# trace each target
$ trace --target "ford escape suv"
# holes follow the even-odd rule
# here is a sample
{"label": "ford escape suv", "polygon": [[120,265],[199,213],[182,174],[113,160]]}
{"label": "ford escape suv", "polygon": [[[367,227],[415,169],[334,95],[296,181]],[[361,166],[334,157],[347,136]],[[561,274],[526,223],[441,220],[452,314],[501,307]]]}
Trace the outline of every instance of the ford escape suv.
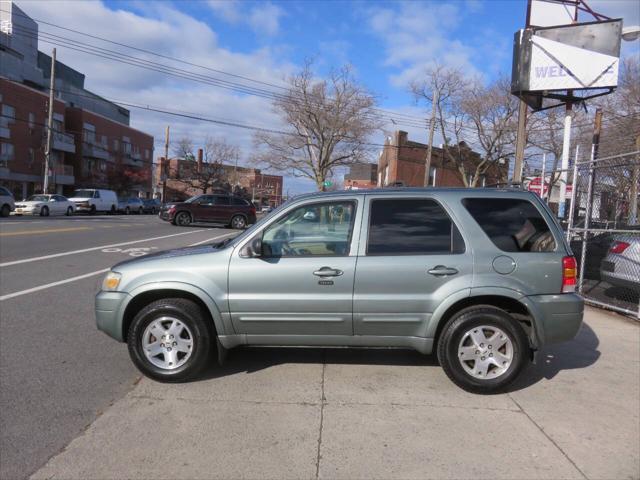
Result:
{"label": "ford escape suv", "polygon": [[95,304],[97,327],[118,341],[127,342],[132,360],[145,375],[161,381],[177,382],[196,377],[215,351],[220,360],[226,350],[239,345],[351,346],[412,348],[427,355],[435,351],[449,379],[466,390],[482,393],[497,391],[512,382],[542,345],[573,339],[581,326],[584,301],[575,293],[576,265],[572,253],[550,211],[533,193],[511,190],[455,189],[388,189],[320,193],[298,197],[279,208],[234,239],[223,243],[162,252],[115,265],[105,278]]}

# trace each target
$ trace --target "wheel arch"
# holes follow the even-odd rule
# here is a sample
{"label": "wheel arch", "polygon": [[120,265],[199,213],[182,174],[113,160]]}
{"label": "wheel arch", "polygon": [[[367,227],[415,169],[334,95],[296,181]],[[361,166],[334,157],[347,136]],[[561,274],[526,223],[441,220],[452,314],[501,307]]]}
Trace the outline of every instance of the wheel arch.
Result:
{"label": "wheel arch", "polygon": [[472,288],[470,295],[442,305],[435,311],[427,331],[427,337],[434,338],[434,345],[437,345],[438,340],[445,326],[452,317],[462,310],[471,307],[483,305],[499,308],[505,311],[514,317],[524,329],[530,342],[531,348],[536,348],[539,344],[539,329],[536,323],[535,317],[524,297],[517,292],[507,289],[495,289],[495,291],[483,289],[483,292],[474,293]]}
{"label": "wheel arch", "polygon": [[181,298],[190,300],[199,305],[207,315],[213,329],[212,334],[214,336],[227,333],[224,327],[221,314],[215,303],[206,293],[191,285],[172,282],[165,284],[151,284],[143,285],[137,288],[130,294],[131,298],[123,308],[122,318],[121,333],[123,341],[127,342],[127,336],[130,324],[137,313],[145,306],[154,301],[166,298]]}

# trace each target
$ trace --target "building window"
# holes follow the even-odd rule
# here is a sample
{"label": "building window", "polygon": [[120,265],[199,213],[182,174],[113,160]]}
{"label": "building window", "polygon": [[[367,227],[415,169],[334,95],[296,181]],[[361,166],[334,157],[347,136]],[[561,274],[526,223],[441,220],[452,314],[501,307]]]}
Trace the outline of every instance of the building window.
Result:
{"label": "building window", "polygon": [[35,124],[35,115],[33,112],[29,112],[28,117],[28,124],[29,128],[34,128]]}
{"label": "building window", "polygon": [[2,104],[1,114],[0,121],[0,127],[8,128],[8,127],[15,119],[15,108],[7,104]]}
{"label": "building window", "polygon": [[33,148],[29,148],[28,162],[28,166],[30,166],[30,167],[34,164],[35,160],[35,151]]}
{"label": "building window", "polygon": [[145,153],[144,156],[145,160],[148,160],[149,158],[149,149],[145,149]]}
{"label": "building window", "polygon": [[101,140],[101,144],[106,148],[108,147],[107,135],[102,135]]}
{"label": "building window", "polygon": [[95,126],[89,123],[84,123],[83,126],[83,138],[84,142],[92,144],[95,144]]}
{"label": "building window", "polygon": [[118,139],[114,139],[114,144],[113,142],[114,148],[114,152],[118,152],[120,147]]}
{"label": "building window", "polygon": [[101,172],[105,172],[107,170],[107,166],[106,161],[102,160],[99,163],[99,168]]}
{"label": "building window", "polygon": [[431,166],[430,168],[429,179],[429,185],[434,186],[436,186],[437,171],[436,167]]}
{"label": "building window", "polygon": [[13,161],[15,157],[14,145],[10,143],[0,143],[0,166],[6,166],[9,161]]}

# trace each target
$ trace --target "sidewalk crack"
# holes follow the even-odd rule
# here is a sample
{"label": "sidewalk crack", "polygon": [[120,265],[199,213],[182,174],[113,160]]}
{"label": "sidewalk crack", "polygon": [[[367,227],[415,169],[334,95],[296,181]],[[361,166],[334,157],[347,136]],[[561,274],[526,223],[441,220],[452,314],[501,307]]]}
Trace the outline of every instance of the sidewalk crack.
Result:
{"label": "sidewalk crack", "polygon": [[567,460],[580,474],[585,480],[589,480],[587,476],[560,446],[550,435],[546,433],[544,429],[532,418],[512,396],[508,393],[507,395],[515,404],[518,408],[541,433],[556,447]]}
{"label": "sidewalk crack", "polygon": [[325,381],[326,359],[326,351],[323,351],[323,365],[322,369],[321,390],[321,398],[320,421],[318,441],[317,447],[316,462],[316,469],[315,478],[318,479],[319,477],[319,472],[321,456],[321,449],[323,429],[324,413],[324,408],[326,404],[325,389]]}

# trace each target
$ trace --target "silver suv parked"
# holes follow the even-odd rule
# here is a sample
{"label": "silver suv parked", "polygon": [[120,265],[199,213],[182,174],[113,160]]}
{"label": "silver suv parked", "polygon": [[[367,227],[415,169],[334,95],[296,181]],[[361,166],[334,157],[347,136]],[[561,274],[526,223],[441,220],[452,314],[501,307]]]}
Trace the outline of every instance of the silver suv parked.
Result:
{"label": "silver suv parked", "polygon": [[462,388],[476,392],[493,392],[512,382],[541,345],[573,339],[582,323],[583,300],[575,294],[576,266],[572,253],[550,211],[535,195],[523,191],[466,189],[392,189],[384,190],[334,192],[301,196],[285,204],[234,239],[217,245],[188,248],[146,256],[113,266],[96,298],[97,327],[119,341],[127,341],[132,360],[144,374],[161,381],[180,382],[198,375],[216,349],[221,359],[225,350],[239,345],[356,346],[413,348],[427,355],[435,351],[447,375]]}

